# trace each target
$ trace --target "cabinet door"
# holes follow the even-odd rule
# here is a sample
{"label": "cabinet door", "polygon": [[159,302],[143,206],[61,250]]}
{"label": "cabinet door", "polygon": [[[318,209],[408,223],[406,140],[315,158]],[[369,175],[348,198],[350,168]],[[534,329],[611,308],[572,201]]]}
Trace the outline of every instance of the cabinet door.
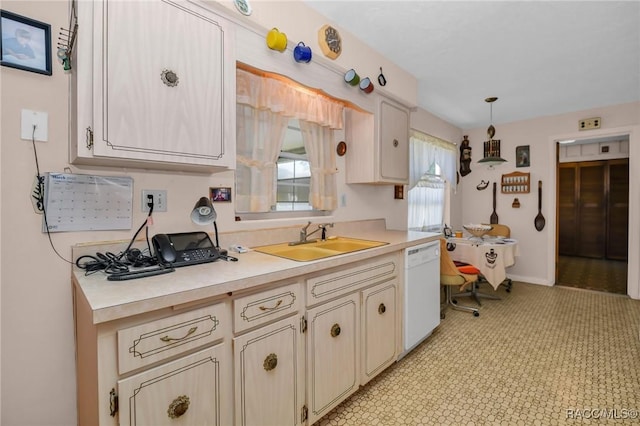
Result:
{"label": "cabinet door", "polygon": [[222,344],[185,357],[118,382],[120,412],[119,410],[120,425],[157,426],[181,424],[198,425],[229,425],[232,419],[230,389],[231,391],[231,364],[227,348]]}
{"label": "cabinet door", "polygon": [[362,296],[362,378],[361,385],[365,384],[379,373],[396,360],[396,343],[397,311],[396,290],[397,278],[363,291]]}
{"label": "cabinet door", "polygon": [[225,147],[225,140],[235,140],[235,64],[232,59],[231,28],[222,19],[205,9],[186,2],[160,1],[125,2],[115,0],[106,0],[95,5],[93,102],[94,106],[94,155],[147,161],[207,165],[234,166],[236,150]]}
{"label": "cabinet door", "polygon": [[359,373],[359,357],[360,319],[359,292],[308,310],[307,315],[308,326],[307,347],[307,395],[309,407],[309,425],[314,422],[358,389],[360,380]]}
{"label": "cabinet door", "polygon": [[409,175],[409,114],[406,109],[394,103],[383,99],[381,102],[378,121],[379,138],[378,139],[379,146],[380,176],[382,181],[401,183],[408,183]]}
{"label": "cabinet door", "polygon": [[304,404],[304,376],[303,337],[300,332],[300,316],[294,316],[234,339],[235,391],[235,424],[240,425],[280,426],[301,424],[301,411]]}

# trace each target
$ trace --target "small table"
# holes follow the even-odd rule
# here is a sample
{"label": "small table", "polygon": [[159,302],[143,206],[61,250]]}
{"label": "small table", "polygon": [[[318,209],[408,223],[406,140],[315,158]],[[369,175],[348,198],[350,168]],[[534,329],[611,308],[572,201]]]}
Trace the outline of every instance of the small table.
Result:
{"label": "small table", "polygon": [[[467,263],[476,267],[493,287],[495,291],[506,278],[506,268],[515,264],[515,257],[519,256],[519,250],[517,240],[508,238],[485,237],[482,239],[475,237],[469,238],[451,238],[447,239],[447,247],[450,256],[453,260]],[[496,296],[483,294],[473,290],[467,294],[463,295],[473,295],[479,304],[478,297],[485,297],[495,299],[500,299]]]}

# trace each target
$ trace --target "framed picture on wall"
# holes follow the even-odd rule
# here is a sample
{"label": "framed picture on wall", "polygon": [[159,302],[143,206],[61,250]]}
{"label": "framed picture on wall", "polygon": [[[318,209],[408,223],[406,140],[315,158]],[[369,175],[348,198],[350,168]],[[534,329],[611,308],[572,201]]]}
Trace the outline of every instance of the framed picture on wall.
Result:
{"label": "framed picture on wall", "polygon": [[520,146],[516,147],[516,167],[530,167],[530,151],[529,144],[525,146]]}
{"label": "framed picture on wall", "polygon": [[49,24],[33,20],[4,10],[0,10],[0,30],[1,36],[0,40],[1,52],[0,65],[47,75],[52,75],[51,45],[51,28]]}
{"label": "framed picture on wall", "polygon": [[210,199],[214,202],[231,202],[231,187],[210,187]]}

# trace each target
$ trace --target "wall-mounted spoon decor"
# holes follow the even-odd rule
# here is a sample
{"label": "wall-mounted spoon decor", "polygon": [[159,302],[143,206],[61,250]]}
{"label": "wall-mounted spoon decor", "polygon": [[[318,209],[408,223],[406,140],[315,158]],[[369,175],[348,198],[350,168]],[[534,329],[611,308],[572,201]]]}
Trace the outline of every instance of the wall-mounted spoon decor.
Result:
{"label": "wall-mounted spoon decor", "polygon": [[537,231],[542,231],[544,227],[546,222],[544,217],[541,212],[542,192],[542,182],[543,181],[539,180],[538,185],[538,213],[536,217],[535,216],[534,224]]}

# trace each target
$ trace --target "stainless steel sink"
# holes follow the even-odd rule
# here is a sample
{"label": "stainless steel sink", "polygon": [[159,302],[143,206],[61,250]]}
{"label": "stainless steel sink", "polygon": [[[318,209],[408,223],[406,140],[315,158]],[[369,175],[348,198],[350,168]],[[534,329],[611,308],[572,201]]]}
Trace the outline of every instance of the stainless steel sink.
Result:
{"label": "stainless steel sink", "polygon": [[256,251],[296,261],[311,261],[372,248],[389,244],[385,242],[357,239],[345,237],[334,237],[323,241],[319,240],[302,244],[292,245],[285,243],[256,247],[253,249]]}

